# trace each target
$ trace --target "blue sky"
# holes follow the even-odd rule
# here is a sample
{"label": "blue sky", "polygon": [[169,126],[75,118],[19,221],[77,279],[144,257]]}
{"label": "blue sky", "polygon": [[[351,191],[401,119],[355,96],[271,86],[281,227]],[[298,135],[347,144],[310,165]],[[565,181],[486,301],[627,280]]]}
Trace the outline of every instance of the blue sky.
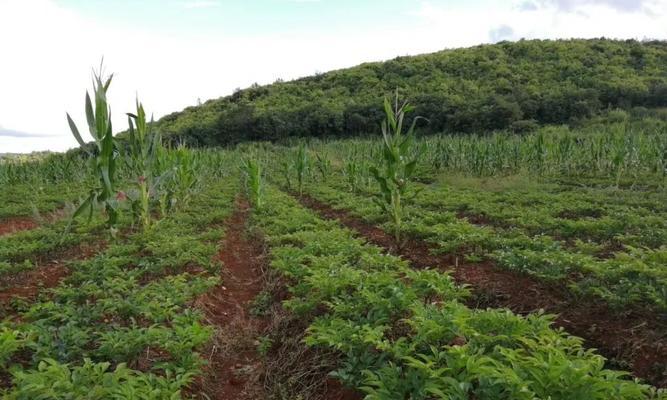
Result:
{"label": "blue sky", "polygon": [[394,57],[506,40],[541,38],[601,37],[667,39],[667,0],[250,0],[0,0],[0,37],[12,39],[0,41],[0,152],[60,151],[77,146],[66,124],[65,111],[83,126],[83,94],[90,87],[90,70],[104,57],[107,70],[116,74],[109,94],[116,131],[125,129],[125,112],[130,111],[137,95],[155,118],[205,100],[230,94],[235,88],[248,86],[253,83],[267,84],[279,79],[287,80],[316,73]]}
{"label": "blue sky", "polygon": [[79,10],[84,15],[97,19],[104,19],[122,25],[132,25],[139,23],[149,29],[181,33],[187,35],[195,33],[239,35],[289,34],[331,31],[338,29],[353,29],[364,30],[379,23],[385,26],[392,24],[410,23],[409,13],[416,3],[412,1],[388,0],[384,1],[378,0],[361,1],[349,0],[262,0],[249,1],[237,0],[218,1],[214,0],[170,1],[112,1],[94,0],[86,1],[62,0],[57,2],[66,7]]}

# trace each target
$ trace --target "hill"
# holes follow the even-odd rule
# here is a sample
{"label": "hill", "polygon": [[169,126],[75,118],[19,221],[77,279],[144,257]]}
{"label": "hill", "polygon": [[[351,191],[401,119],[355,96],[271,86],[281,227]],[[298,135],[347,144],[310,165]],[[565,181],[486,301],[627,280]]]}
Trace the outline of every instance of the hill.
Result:
{"label": "hill", "polygon": [[576,124],[609,109],[640,109],[667,106],[667,41],[622,41],[595,39],[591,40],[526,40],[442,51],[429,54],[397,58],[389,61],[369,63],[287,82],[278,82],[265,86],[254,85],[231,95],[206,102],[163,117],[157,124],[169,138],[199,145],[217,145],[249,140],[274,140],[294,136],[351,136],[375,132],[382,117],[381,98],[398,88],[402,96],[408,98],[417,108],[415,114],[427,117],[431,122],[423,127],[424,132],[476,132],[507,129],[518,131],[530,130],[540,124]]}

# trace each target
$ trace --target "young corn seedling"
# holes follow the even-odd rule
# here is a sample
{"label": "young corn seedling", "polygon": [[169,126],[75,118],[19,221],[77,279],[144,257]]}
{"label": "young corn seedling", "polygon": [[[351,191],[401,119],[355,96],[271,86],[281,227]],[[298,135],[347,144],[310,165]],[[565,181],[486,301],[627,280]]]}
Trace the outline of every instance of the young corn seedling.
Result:
{"label": "young corn seedling", "polygon": [[263,192],[261,174],[261,167],[259,161],[249,158],[244,160],[241,167],[244,174],[247,193],[253,205],[257,210],[262,208]]}
{"label": "young corn seedling", "polygon": [[82,214],[87,213],[89,222],[91,220],[94,208],[98,203],[103,206],[107,216],[107,225],[113,236],[116,232],[119,213],[118,206],[118,201],[122,199],[122,195],[115,196],[115,180],[116,160],[118,156],[118,152],[113,134],[109,107],[106,95],[112,80],[113,74],[103,81],[101,65],[99,73],[95,72],[93,82],[94,106],[87,90],[85,98],[85,111],[90,134],[96,145],[93,152],[89,151],[72,117],[67,112],[67,120],[73,135],[81,147],[88,152],[96,175],[98,179],[98,185],[91,189],[87,198],[82,202],[74,213],[71,222]]}
{"label": "young corn seedling", "polygon": [[292,191],[292,186],[291,171],[293,167],[292,163],[284,160],[280,162],[280,172],[283,177],[284,181],[285,179],[285,184],[288,190]]}
{"label": "young corn seedling", "polygon": [[344,168],[343,173],[346,179],[349,189],[352,193],[356,193],[358,191],[359,177],[361,170],[358,162],[353,158],[351,158],[346,161]]}
{"label": "young corn seedling", "polygon": [[309,169],[309,163],[308,154],[305,145],[301,144],[298,148],[294,162],[294,168],[296,172],[297,178],[298,192],[300,197],[302,195],[303,185],[306,175]]}
{"label": "young corn seedling", "polygon": [[[169,213],[176,209],[184,209],[189,203],[197,189],[200,182],[200,177],[202,164],[196,153],[189,149],[185,145],[181,144],[175,149],[168,149],[164,146],[158,146],[155,157],[156,161],[156,176],[158,176],[155,186],[155,197],[159,205],[160,213],[163,217]],[[209,171],[209,176],[214,171]]]}
{"label": "young corn seedling", "polygon": [[414,174],[420,155],[414,151],[414,131],[416,123],[421,117],[415,118],[406,133],[402,132],[405,115],[414,109],[406,101],[399,104],[398,93],[396,95],[393,107],[389,100],[385,98],[384,105],[386,120],[382,122],[383,148],[381,163],[380,167],[374,166],[369,169],[379,186],[381,191],[374,200],[390,218],[393,224],[394,236],[397,246],[402,247],[402,239],[403,203],[408,192],[410,181]]}
{"label": "young corn seedling", "polygon": [[317,168],[320,173],[323,182],[326,182],[328,177],[331,173],[332,169],[332,165],[331,161],[327,156],[323,154],[317,153],[316,156],[316,164]]}
{"label": "young corn seedling", "polygon": [[195,152],[187,148],[184,144],[180,144],[174,152],[175,156],[175,164],[173,177],[172,181],[174,186],[174,197],[173,201],[179,209],[186,208],[197,189],[200,182],[198,171],[198,160]]}

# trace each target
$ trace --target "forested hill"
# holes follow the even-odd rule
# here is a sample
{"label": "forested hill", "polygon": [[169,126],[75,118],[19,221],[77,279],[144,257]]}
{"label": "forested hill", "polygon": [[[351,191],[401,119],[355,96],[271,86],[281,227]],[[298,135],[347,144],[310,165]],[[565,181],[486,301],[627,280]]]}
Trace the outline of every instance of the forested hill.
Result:
{"label": "forested hill", "polygon": [[428,132],[477,132],[502,129],[525,130],[540,124],[574,123],[612,108],[657,107],[667,106],[667,42],[656,41],[644,42],[598,39],[594,40],[530,41],[508,42],[399,58],[383,62],[370,63],[287,82],[278,82],[265,86],[254,86],[163,117],[158,123],[164,134],[193,144],[215,145],[248,140],[270,140],[293,136],[348,136],[376,132],[381,118],[381,98],[397,89],[417,107],[415,114],[427,117],[431,122],[422,128]]}

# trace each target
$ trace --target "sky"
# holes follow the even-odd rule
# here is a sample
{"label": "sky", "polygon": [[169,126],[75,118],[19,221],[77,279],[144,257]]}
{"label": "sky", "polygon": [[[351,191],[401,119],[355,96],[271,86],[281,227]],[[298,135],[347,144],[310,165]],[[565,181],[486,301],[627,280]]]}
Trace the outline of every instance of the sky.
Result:
{"label": "sky", "polygon": [[104,58],[105,71],[114,73],[114,79],[108,93],[115,132],[127,129],[126,112],[132,111],[136,96],[156,118],[206,100],[230,94],[237,88],[245,88],[254,83],[267,84],[279,79],[287,80],[371,61],[505,40],[603,37],[625,39],[667,39],[667,0],[289,0],[0,0],[0,152],[62,151],[77,145],[68,128],[65,113],[69,112],[82,130],[86,128],[84,109],[85,92],[91,88],[91,71]]}

